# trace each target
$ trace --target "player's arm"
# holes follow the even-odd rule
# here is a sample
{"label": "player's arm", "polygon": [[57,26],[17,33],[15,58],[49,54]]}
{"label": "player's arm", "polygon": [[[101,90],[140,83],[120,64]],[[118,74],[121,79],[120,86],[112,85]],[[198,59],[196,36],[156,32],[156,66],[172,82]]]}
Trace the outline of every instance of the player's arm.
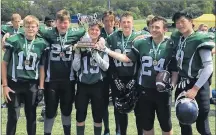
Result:
{"label": "player's arm", "polygon": [[105,52],[111,57],[122,62],[128,63],[126,62],[131,62],[131,61],[127,56],[127,55],[116,52],[113,51],[106,47],[104,48],[104,52]]}
{"label": "player's arm", "polygon": [[74,54],[74,58],[72,64],[73,69],[77,72],[81,67],[81,56],[80,49],[79,48],[75,48],[74,46],[75,53]]}
{"label": "player's arm", "polygon": [[8,87],[7,72],[8,64],[10,60],[12,54],[11,52],[13,51],[9,50],[6,50],[6,51],[4,55],[3,60],[1,64],[2,68],[2,72],[1,76],[2,78],[3,94],[5,101],[8,102],[8,100],[11,101],[11,99],[9,95],[10,92],[15,93],[15,92]]}
{"label": "player's arm", "polygon": [[104,71],[107,71],[109,67],[109,59],[107,55],[105,54],[103,58],[99,55],[98,51],[94,50],[96,51],[93,51],[92,55],[93,59],[97,62],[98,66]]}
{"label": "player's arm", "polygon": [[209,78],[213,72],[213,68],[212,55],[210,50],[206,49],[200,49],[199,52],[200,58],[201,56],[202,63],[204,67],[200,74],[200,77],[199,78],[195,84],[192,89],[199,90],[206,82]]}

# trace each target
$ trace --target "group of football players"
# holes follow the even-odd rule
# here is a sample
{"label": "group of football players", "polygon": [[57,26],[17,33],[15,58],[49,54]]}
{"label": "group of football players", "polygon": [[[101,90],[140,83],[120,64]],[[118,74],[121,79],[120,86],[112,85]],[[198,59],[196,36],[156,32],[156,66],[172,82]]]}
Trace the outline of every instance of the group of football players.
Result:
{"label": "group of football players", "polygon": [[8,115],[6,133],[8,135],[15,135],[16,131],[16,127],[20,112],[21,103],[25,103],[24,108],[27,122],[26,127],[28,135],[36,135],[36,109],[44,94],[45,107],[44,128],[44,135],[51,135],[54,122],[57,112],[58,104],[60,104],[61,116],[64,134],[71,135],[71,115],[74,101],[76,110],[76,135],[85,135],[85,123],[89,101],[91,103],[92,113],[94,124],[94,135],[102,135],[102,121],[104,124],[104,135],[110,135],[109,122],[109,93],[112,92],[112,100],[114,107],[114,112],[116,128],[116,135],[127,135],[128,113],[134,110],[136,119],[137,135],[154,135],[154,129],[155,111],[157,115],[163,135],[172,135],[171,110],[172,90],[176,89],[175,93],[176,105],[176,114],[180,124],[182,135],[192,135],[192,131],[191,124],[196,122],[198,132],[202,135],[211,135],[208,119],[208,115],[210,108],[209,97],[210,93],[210,79],[213,71],[212,50],[215,46],[214,38],[211,34],[198,32],[194,31],[193,26],[192,17],[189,13],[183,12],[178,12],[174,14],[173,19],[177,30],[172,33],[171,37],[164,36],[168,29],[168,24],[166,19],[160,16],[152,16],[148,23],[148,31],[134,31],[133,24],[133,16],[127,12],[121,15],[119,22],[120,26],[115,22],[116,18],[112,11],[103,12],[102,21],[94,20],[89,22],[87,30],[82,25],[75,27],[70,27],[70,15],[68,11],[63,9],[56,13],[55,26],[53,26],[54,20],[48,18],[44,19],[47,26],[40,26],[39,21],[35,16],[29,15],[23,19],[23,28],[19,24],[21,18],[19,14],[13,14],[11,20],[13,26],[8,26],[2,27],[2,42],[4,51],[5,51],[2,63],[2,80],[3,94],[8,107]]}

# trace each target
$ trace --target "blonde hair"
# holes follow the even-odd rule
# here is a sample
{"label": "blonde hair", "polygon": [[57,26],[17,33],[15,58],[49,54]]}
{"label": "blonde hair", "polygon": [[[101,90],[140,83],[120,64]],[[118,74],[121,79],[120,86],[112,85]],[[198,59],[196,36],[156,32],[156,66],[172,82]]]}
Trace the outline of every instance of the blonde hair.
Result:
{"label": "blonde hair", "polygon": [[21,17],[18,13],[14,13],[13,15],[12,13],[11,20],[12,21],[13,21],[17,19],[20,19],[21,21]]}
{"label": "blonde hair", "polygon": [[34,23],[38,25],[36,26],[39,26],[39,22],[38,18],[32,15],[28,15],[24,18],[23,22],[23,26],[29,25],[30,24],[34,24]]}
{"label": "blonde hair", "polygon": [[64,21],[65,20],[69,20],[70,21],[71,20],[69,11],[68,11],[64,9],[61,10],[56,13],[56,20]]}

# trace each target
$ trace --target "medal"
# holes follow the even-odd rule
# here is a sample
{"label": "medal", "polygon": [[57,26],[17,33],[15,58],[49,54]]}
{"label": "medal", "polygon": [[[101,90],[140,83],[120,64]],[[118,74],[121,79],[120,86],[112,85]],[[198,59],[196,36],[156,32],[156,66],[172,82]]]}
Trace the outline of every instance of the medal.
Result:
{"label": "medal", "polygon": [[64,57],[65,55],[65,53],[64,52],[60,52],[59,56],[60,54],[60,57]]}
{"label": "medal", "polygon": [[26,56],[26,60],[24,62],[25,65],[30,65],[30,59],[29,61],[30,57],[29,55],[30,53],[33,49],[34,48],[33,43],[35,39],[32,40],[30,44],[28,44],[26,37],[25,40],[25,44],[23,48],[24,53]]}
{"label": "medal", "polygon": [[24,61],[25,65],[30,65],[30,61],[28,60],[26,60]]}
{"label": "medal", "polygon": [[157,60],[153,60],[153,66],[157,66],[158,65],[158,61]]}

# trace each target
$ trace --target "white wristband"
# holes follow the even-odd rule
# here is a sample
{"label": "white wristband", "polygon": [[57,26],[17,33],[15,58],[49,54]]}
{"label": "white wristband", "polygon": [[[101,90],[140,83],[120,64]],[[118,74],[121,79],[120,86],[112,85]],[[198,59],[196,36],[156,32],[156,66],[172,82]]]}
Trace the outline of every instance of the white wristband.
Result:
{"label": "white wristband", "polygon": [[105,53],[109,54],[110,50],[110,49],[106,47],[104,51]]}

